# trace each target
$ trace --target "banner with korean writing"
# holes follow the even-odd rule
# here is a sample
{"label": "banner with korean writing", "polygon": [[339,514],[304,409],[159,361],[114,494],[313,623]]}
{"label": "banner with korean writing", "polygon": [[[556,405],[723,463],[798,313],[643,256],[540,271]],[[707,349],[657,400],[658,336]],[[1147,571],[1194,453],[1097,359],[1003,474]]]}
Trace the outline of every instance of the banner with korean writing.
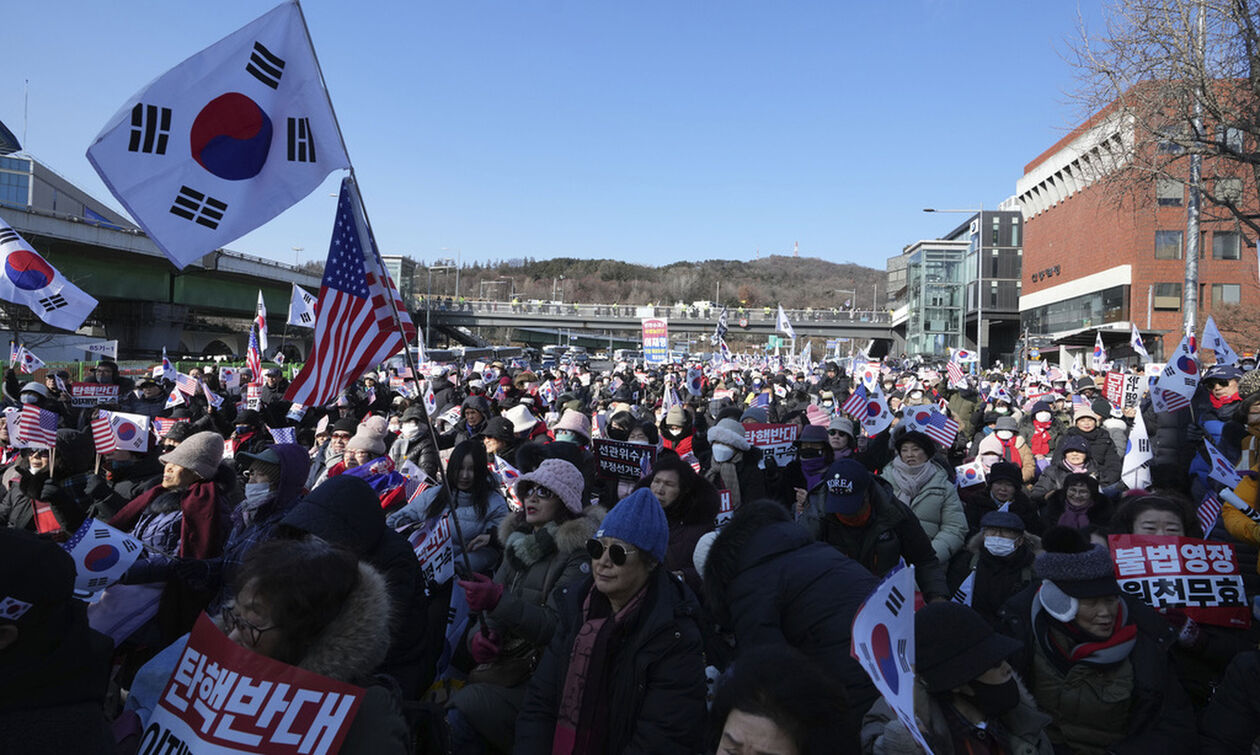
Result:
{"label": "banner with korean writing", "polygon": [[668,321],[664,318],[642,318],[642,337],[644,360],[646,364],[666,364],[669,360]]}
{"label": "banner with korean writing", "polygon": [[729,522],[733,515],[733,500],[730,490],[719,490],[720,505],[719,511],[715,518],[715,529],[719,530]]}
{"label": "banner with korean writing", "polygon": [[746,436],[751,445],[763,450],[763,458],[759,466],[764,467],[766,458],[774,458],[781,469],[796,458],[796,450],[794,443],[800,428],[797,424],[746,424],[745,428]]}
{"label": "banner with korean writing", "polygon": [[325,755],[338,752],[360,706],[365,690],[254,653],[229,640],[203,612],[197,622],[148,723],[141,735],[137,752],[186,752],[201,755],[226,755],[238,753],[263,753],[269,755]]}
{"label": "banner with korean writing", "polygon": [[1233,544],[1174,536],[1110,535],[1109,540],[1117,581],[1124,592],[1136,596],[1156,609],[1172,609],[1202,624],[1244,628],[1250,625],[1250,612]]}
{"label": "banner with korean writing", "polygon": [[115,384],[102,384],[96,383],[74,382],[71,386],[71,406],[77,408],[91,408],[103,403],[117,403],[119,398],[119,386]]}
{"label": "banner with korean writing", "polygon": [[1132,375],[1115,372],[1107,372],[1104,392],[1107,399],[1115,408],[1127,408],[1139,406],[1142,396],[1145,391],[1148,380],[1144,375]]}
{"label": "banner with korean writing", "polygon": [[601,478],[608,479],[615,478],[633,481],[637,481],[649,474],[656,461],[656,447],[650,444],[619,441],[603,438],[598,438],[593,441],[593,451],[596,458],[598,474]]}
{"label": "banner with korean writing", "polygon": [[444,584],[454,576],[454,558],[449,519],[449,515],[427,520],[423,525],[410,532],[407,536],[419,562],[426,581],[432,584]]}

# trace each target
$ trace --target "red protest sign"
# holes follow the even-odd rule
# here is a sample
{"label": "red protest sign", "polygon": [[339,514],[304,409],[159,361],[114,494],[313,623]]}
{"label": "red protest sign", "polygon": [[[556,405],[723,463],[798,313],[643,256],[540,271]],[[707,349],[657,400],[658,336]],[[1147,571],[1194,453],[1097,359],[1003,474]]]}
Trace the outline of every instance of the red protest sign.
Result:
{"label": "red protest sign", "polygon": [[1107,372],[1104,387],[1104,394],[1108,401],[1114,406],[1120,406],[1122,402],[1124,389],[1125,377],[1122,373],[1116,372]]}
{"label": "red protest sign", "polygon": [[1228,543],[1173,536],[1111,535],[1109,540],[1117,581],[1124,592],[1140,598],[1149,605],[1162,611],[1172,610],[1183,613],[1198,623],[1232,627],[1249,627],[1250,613],[1233,546]]}
{"label": "red protest sign", "polygon": [[338,752],[361,702],[365,690],[256,654],[232,642],[202,613],[140,740],[138,752],[194,752],[200,755],[225,755],[239,753],[264,753],[268,755],[321,755]]}

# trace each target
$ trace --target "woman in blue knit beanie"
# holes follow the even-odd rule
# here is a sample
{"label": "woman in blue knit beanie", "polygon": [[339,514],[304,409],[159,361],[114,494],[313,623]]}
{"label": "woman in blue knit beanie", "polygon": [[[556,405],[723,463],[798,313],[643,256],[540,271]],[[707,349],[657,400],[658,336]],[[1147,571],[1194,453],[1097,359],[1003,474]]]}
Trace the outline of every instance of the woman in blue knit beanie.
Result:
{"label": "woman in blue knit beanie", "polygon": [[668,547],[668,524],[661,505],[649,488],[640,488],[616,504],[588,544],[592,578],[565,588],[560,607],[560,625],[532,680],[516,729],[515,753],[618,753],[629,750],[658,753],[694,753],[703,748],[706,695],[702,637],[697,619],[699,606],[681,578],[660,567]]}

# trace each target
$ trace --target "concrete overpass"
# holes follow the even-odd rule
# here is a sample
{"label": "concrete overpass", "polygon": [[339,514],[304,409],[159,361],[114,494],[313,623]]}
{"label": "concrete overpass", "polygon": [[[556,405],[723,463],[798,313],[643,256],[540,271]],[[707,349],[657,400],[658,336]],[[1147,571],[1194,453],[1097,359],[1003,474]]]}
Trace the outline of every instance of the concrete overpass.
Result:
{"label": "concrete overpass", "polygon": [[[707,335],[713,332],[719,310],[702,311],[696,308],[540,302],[510,302],[477,300],[444,306],[434,303],[434,309],[419,310],[417,322],[423,324],[425,316],[432,315],[434,328],[448,331],[459,327],[475,333],[480,326],[529,330],[566,331],[598,341],[602,333],[605,342],[609,333],[636,340],[644,317],[662,317],[667,319],[671,334],[681,333]],[[821,340],[848,338],[863,346],[866,340],[885,341],[890,348],[896,341],[891,316],[888,312],[811,310],[788,310],[787,315],[798,337],[798,345],[806,338]],[[732,335],[767,336],[775,334],[777,310],[751,309],[742,313],[728,311],[728,326]]]}
{"label": "concrete overpass", "polygon": [[[263,291],[273,352],[281,345],[293,282],[313,292],[319,289],[320,277],[291,266],[240,253],[218,250],[179,271],[140,230],[37,209],[4,207],[4,217],[27,241],[65,276],[100,302],[80,333],[119,340],[120,359],[151,359],[159,355],[164,345],[175,355],[243,354],[247,350],[249,325],[255,311],[258,291]],[[285,346],[286,358],[299,361],[307,355],[313,330],[290,327]],[[24,333],[46,328],[26,310],[18,324]]]}

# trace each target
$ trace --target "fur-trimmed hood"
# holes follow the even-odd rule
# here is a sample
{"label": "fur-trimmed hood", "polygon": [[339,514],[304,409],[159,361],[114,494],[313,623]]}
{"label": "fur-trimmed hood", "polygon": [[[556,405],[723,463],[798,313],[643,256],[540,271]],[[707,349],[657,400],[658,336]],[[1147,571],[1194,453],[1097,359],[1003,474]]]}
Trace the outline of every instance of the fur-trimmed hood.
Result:
{"label": "fur-trimmed hood", "polygon": [[[585,508],[581,515],[560,524],[555,532],[554,539],[559,553],[564,554],[584,549],[587,541],[593,537],[607,512],[604,507],[596,505]],[[534,529],[525,522],[524,510],[511,513],[502,520],[498,529],[498,538],[500,543],[507,543],[510,536],[517,532],[528,534]]]}
{"label": "fur-trimmed hood", "polygon": [[390,644],[391,606],[384,577],[370,565],[359,562],[359,583],[345,601],[341,611],[318,637],[297,666],[306,670],[345,682],[355,683],[364,681],[385,660]]}

